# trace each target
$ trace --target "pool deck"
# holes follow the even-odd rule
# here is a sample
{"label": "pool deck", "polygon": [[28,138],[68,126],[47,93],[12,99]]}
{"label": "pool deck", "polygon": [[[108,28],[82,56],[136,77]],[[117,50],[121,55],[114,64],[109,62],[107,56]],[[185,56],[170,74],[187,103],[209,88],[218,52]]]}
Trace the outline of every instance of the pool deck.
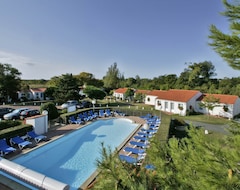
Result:
{"label": "pool deck", "polygon": [[[19,156],[35,149],[48,143],[61,137],[66,134],[85,126],[87,123],[83,125],[75,124],[70,124],[62,126],[55,126],[50,128],[52,129],[48,131],[45,135],[47,136],[47,140],[46,141],[42,141],[37,144],[33,142],[33,146],[25,148],[22,150],[17,149],[15,152],[4,156],[4,158],[11,160]],[[128,154],[124,151],[123,150],[124,146],[132,146],[128,144],[128,143],[137,132],[138,132],[142,125],[146,123],[145,120],[139,117],[135,116],[124,116],[119,117],[112,117],[113,118],[126,118],[132,120],[134,123],[139,124],[138,128],[132,133],[126,139],[118,148],[119,152],[122,154]],[[23,190],[16,182],[12,181],[12,183],[8,181],[8,185],[3,183],[2,185],[7,185],[6,190],[15,189]],[[83,185],[83,189],[92,182],[95,177],[96,177],[97,173],[95,172]],[[2,179],[0,174],[0,176],[0,188],[5,188],[1,185]],[[98,120],[100,119],[104,119],[111,118],[111,117],[107,117],[105,118],[98,118]]]}

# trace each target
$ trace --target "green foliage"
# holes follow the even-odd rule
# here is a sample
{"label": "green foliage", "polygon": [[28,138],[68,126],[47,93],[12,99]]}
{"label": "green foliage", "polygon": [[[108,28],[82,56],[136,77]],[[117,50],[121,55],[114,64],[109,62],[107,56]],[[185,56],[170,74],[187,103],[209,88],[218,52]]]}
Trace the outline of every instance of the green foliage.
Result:
{"label": "green foliage", "polygon": [[33,128],[33,126],[32,125],[22,124],[20,125],[19,125],[11,127],[1,130],[0,131],[0,138],[4,138],[8,139],[13,137],[16,136],[22,136],[26,135],[27,132],[32,130]]}
{"label": "green foliage", "polygon": [[17,120],[4,120],[0,122],[0,130],[6,129],[9,128],[16,126],[21,125],[21,122]]}
{"label": "green foliage", "polygon": [[219,98],[217,98],[213,95],[208,95],[210,96],[205,96],[202,101],[203,102],[199,103],[199,105],[200,107],[205,108],[208,110],[208,113],[211,109],[211,112],[214,108],[219,106]]}
{"label": "green foliage", "polygon": [[59,102],[65,102],[69,100],[79,100],[80,97],[79,92],[79,88],[77,83],[77,79],[72,76],[72,74],[64,74],[66,75],[62,75],[56,82],[56,89],[53,94],[56,101]]}
{"label": "green foliage", "polygon": [[127,99],[131,101],[133,98],[134,94],[134,90],[130,88],[128,88],[124,95],[125,97],[125,99]]}
{"label": "green foliage", "polygon": [[239,45],[240,41],[239,35],[240,29],[240,25],[239,21],[240,15],[240,3],[238,2],[234,4],[231,4],[226,1],[228,0],[223,0],[223,4],[224,4],[226,10],[222,13],[228,19],[230,27],[229,26],[230,30],[231,33],[227,34],[225,34],[218,29],[214,24],[210,28],[210,33],[209,37],[211,41],[209,44],[213,47],[213,48],[229,65],[231,67],[234,69],[240,70],[240,61],[239,63],[240,53],[239,55],[240,47]]}
{"label": "green foliage", "polygon": [[141,93],[136,93],[135,98],[134,96],[134,101],[139,103],[143,103],[145,98],[145,95]]}
{"label": "green foliage", "polygon": [[14,68],[9,64],[1,64],[0,62],[0,100],[7,102],[8,100],[12,100],[16,101],[16,93],[19,89],[20,91],[20,84],[21,82],[20,77],[21,73],[15,68]]}
{"label": "green foliage", "polygon": [[117,63],[115,63],[109,67],[107,72],[103,79],[104,85],[105,88],[110,89],[115,89],[120,87],[120,81],[124,79],[124,76],[122,75],[117,67]]}
{"label": "green foliage", "polygon": [[48,120],[52,120],[58,118],[59,116],[58,110],[55,105],[55,104],[51,102],[47,102],[47,103],[42,104],[40,108],[40,111],[43,112],[44,110],[48,111]]}
{"label": "green foliage", "polygon": [[140,167],[136,165],[130,165],[124,162],[120,161],[117,154],[116,155],[117,151],[116,149],[113,153],[110,148],[105,148],[102,144],[102,158],[97,160],[97,164],[99,169],[101,170],[101,174],[97,182],[94,186],[93,189],[107,189],[130,190],[141,190],[152,189],[156,188],[155,177],[155,172],[149,172],[144,168]]}
{"label": "green foliage", "polygon": [[100,100],[104,99],[104,98],[106,95],[106,93],[102,90],[94,86],[92,86],[88,85],[83,91],[87,96],[88,98],[93,99],[100,99]]}
{"label": "green foliage", "polygon": [[[117,189],[121,190],[136,189],[178,189],[182,190],[189,189],[195,190],[214,189],[240,189],[240,170],[239,159],[240,155],[239,151],[240,141],[240,129],[239,125],[233,124],[232,129],[235,133],[222,139],[208,140],[208,136],[204,134],[204,130],[193,127],[189,127],[188,132],[188,138],[184,138],[180,139],[174,138],[169,139],[168,143],[164,144],[157,139],[153,139],[151,142],[151,146],[147,151],[147,156],[143,164],[139,166],[123,163],[117,157],[117,151],[113,152],[108,148],[103,147],[102,154],[102,158],[97,163],[101,173],[93,189]],[[145,169],[145,165],[150,163],[155,166],[155,170],[151,171]]]}

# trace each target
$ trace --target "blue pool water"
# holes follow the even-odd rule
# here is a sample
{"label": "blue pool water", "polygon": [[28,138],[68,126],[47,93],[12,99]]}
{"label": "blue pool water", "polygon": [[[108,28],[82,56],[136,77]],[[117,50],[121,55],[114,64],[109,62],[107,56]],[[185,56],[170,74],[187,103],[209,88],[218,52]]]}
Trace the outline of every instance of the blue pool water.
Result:
{"label": "blue pool water", "polygon": [[93,173],[97,169],[96,160],[101,158],[101,143],[103,142],[105,147],[110,146],[112,150],[119,146],[136,128],[139,125],[131,122],[131,120],[123,118],[119,118],[115,119],[98,120],[74,132],[68,134],[29,153],[15,159],[13,161],[24,166],[67,184],[74,190],[81,186]]}

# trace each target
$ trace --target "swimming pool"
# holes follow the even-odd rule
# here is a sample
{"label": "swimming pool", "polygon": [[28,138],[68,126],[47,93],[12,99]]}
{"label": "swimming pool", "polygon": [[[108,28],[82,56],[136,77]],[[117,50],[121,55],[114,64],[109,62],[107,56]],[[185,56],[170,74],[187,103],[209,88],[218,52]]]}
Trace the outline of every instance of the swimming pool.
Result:
{"label": "swimming pool", "polygon": [[13,162],[20,164],[26,167],[41,173],[47,176],[67,184],[70,185],[70,189],[74,190],[80,187],[97,169],[96,160],[101,158],[101,143],[104,143],[105,146],[109,146],[113,150],[121,144],[138,126],[138,124],[134,123],[130,120],[125,118],[111,118],[113,119],[98,120],[74,132],[70,133],[27,154],[21,156],[13,160]]}

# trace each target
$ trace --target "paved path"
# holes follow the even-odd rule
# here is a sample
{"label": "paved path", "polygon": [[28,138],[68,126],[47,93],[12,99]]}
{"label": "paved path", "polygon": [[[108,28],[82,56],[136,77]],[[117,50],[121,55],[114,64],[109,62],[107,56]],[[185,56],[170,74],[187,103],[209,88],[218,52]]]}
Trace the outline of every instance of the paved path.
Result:
{"label": "paved path", "polygon": [[217,125],[200,122],[194,121],[185,120],[185,122],[187,122],[189,124],[193,124],[195,126],[200,126],[207,130],[212,131],[218,132],[224,134],[229,134],[229,131],[226,130],[229,128],[229,125],[225,124],[226,125]]}

